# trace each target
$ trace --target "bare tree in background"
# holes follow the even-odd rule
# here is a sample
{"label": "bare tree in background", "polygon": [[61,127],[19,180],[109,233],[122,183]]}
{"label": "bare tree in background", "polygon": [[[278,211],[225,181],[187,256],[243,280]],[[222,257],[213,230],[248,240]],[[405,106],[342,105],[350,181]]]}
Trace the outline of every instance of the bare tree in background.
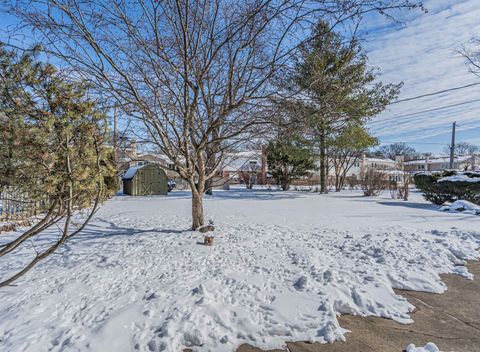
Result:
{"label": "bare tree in background", "polygon": [[273,92],[268,82],[278,68],[288,63],[302,39],[304,29],[320,17],[328,18],[332,24],[358,19],[365,13],[376,11],[388,15],[391,10],[419,7],[410,0],[252,0],[239,1],[219,0],[180,1],[168,0],[161,1],[71,0],[29,0],[12,2],[4,0],[5,11],[18,17],[22,25],[34,30],[35,38],[43,43],[47,53],[55,55],[68,64],[76,74],[91,82],[103,94],[115,98],[127,113],[140,119],[147,128],[150,138],[175,165],[181,177],[187,181],[192,191],[192,228],[197,229],[204,224],[202,200],[206,182],[214,176],[218,165],[223,161],[225,151],[242,144],[246,137],[259,132],[268,121],[255,112],[260,102]]}
{"label": "bare tree in background", "polygon": [[413,159],[419,155],[416,150],[412,147],[403,142],[399,142],[391,144],[382,146],[377,149],[376,153],[385,158],[393,160],[398,156],[403,156],[406,160]]}
{"label": "bare tree in background", "polygon": [[461,45],[459,52],[467,61],[470,65],[470,72],[476,75],[476,76],[480,76],[480,36],[476,36],[470,40],[469,45]]}
{"label": "bare tree in background", "polygon": [[335,175],[335,191],[339,192],[343,189],[347,175],[350,170],[362,157],[369,148],[377,144],[378,141],[375,137],[371,136],[364,126],[358,124],[349,126],[336,135],[331,138],[329,151],[329,160],[333,168]]}
{"label": "bare tree in background", "polygon": [[[454,150],[454,154],[458,156],[467,155],[471,155],[480,152],[480,146],[466,142],[460,142],[455,144]],[[443,148],[443,152],[447,155],[449,156],[451,148],[451,144],[447,145]]]}

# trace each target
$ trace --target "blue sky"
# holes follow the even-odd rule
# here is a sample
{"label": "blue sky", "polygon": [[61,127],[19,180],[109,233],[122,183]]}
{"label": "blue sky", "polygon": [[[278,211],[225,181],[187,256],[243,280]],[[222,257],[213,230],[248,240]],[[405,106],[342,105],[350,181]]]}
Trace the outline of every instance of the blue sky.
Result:
{"label": "blue sky", "polygon": [[[428,0],[423,2],[428,10],[427,15],[417,11],[409,12],[403,15],[404,24],[393,24],[377,16],[366,19],[363,30],[367,33],[365,47],[369,55],[370,64],[380,68],[382,82],[405,82],[399,99],[402,99],[476,82],[480,82],[480,78],[469,72],[465,59],[456,52],[462,44],[467,44],[472,37],[480,34],[480,0]],[[392,105],[384,112],[372,120],[368,127],[384,143],[401,141],[409,143],[421,151],[441,152],[444,146],[450,142],[452,121],[457,121],[457,141],[466,141],[480,145],[480,101],[447,109],[405,117],[399,116],[429,109],[480,99],[480,85],[469,88],[430,97]]]}
{"label": "blue sky", "polygon": [[[396,83],[403,81],[404,83],[399,99],[407,98],[480,81],[480,78],[469,72],[469,68],[464,58],[456,52],[462,44],[467,44],[472,37],[480,34],[480,0],[424,0],[424,4],[428,11],[427,15],[418,10],[401,13],[402,24],[394,23],[379,15],[368,16],[365,20],[362,29],[366,41],[364,46],[368,53],[370,65],[380,68],[382,81]],[[379,138],[382,144],[388,144],[394,142],[407,142],[420,151],[441,152],[445,145],[450,142],[452,121],[457,121],[457,141],[466,141],[480,145],[480,85],[465,89],[425,98],[392,105],[368,124],[371,132]],[[474,100],[479,101],[447,109],[405,117],[398,116]],[[10,25],[16,21],[0,13],[0,28]],[[0,38],[6,39],[0,32]]]}

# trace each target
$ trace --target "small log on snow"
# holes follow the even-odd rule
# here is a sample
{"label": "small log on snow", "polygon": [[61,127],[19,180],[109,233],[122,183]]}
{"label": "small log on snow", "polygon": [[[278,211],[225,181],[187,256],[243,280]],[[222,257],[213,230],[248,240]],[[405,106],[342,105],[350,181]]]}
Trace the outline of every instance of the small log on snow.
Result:
{"label": "small log on snow", "polygon": [[204,239],[204,245],[208,246],[212,246],[213,244],[214,237],[212,236],[205,236]]}

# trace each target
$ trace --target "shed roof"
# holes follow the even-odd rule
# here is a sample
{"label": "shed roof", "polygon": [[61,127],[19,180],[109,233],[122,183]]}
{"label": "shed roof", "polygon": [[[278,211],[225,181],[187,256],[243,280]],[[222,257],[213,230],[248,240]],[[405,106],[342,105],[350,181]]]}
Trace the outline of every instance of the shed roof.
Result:
{"label": "shed roof", "polygon": [[129,180],[133,178],[139,169],[140,169],[146,165],[147,164],[143,165],[131,167],[128,169],[122,178],[122,180]]}

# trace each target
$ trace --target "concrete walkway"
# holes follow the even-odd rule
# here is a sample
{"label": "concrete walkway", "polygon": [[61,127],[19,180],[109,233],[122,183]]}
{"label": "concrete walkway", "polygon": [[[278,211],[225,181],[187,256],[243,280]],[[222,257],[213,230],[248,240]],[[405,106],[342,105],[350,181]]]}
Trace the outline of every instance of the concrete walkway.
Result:
{"label": "concrete walkway", "polygon": [[[442,352],[480,352],[480,262],[470,262],[467,269],[475,275],[475,280],[468,280],[456,275],[441,275],[449,290],[442,295],[410,291],[396,290],[397,293],[403,295],[416,307],[416,311],[412,314],[413,324],[403,325],[388,319],[369,317],[364,318],[345,315],[339,318],[340,326],[352,331],[346,335],[347,342],[336,342],[332,344],[326,344],[298,342],[287,342],[288,351],[294,352],[401,352],[410,342],[422,347],[428,342],[434,342]],[[263,350],[246,345],[241,345],[236,352],[259,352]]]}

